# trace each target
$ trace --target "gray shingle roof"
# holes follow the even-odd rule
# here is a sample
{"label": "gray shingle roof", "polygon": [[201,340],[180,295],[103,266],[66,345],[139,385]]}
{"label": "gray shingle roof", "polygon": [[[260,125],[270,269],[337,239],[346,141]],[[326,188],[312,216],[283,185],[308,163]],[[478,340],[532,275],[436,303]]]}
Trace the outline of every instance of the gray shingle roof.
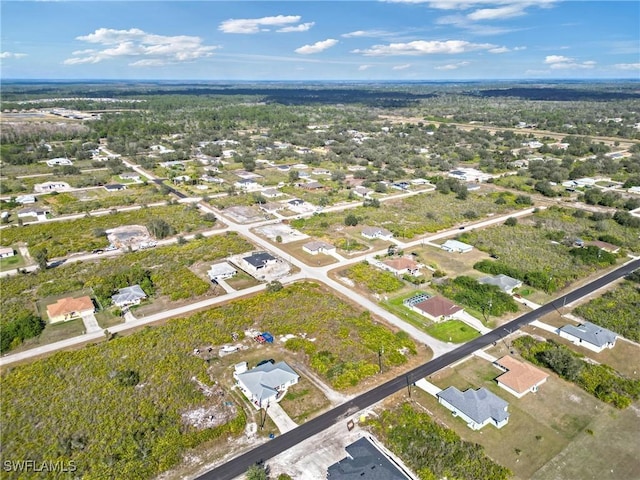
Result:
{"label": "gray shingle roof", "polygon": [[438,393],[437,396],[442,398],[462,413],[480,425],[490,418],[494,419],[497,423],[509,418],[509,413],[505,410],[509,403],[502,399],[483,387],[476,390],[470,389],[462,392],[455,387],[451,386],[446,389]]}
{"label": "gray shingle roof", "polygon": [[271,260],[275,260],[275,258],[270,254],[266,252],[258,252],[243,258],[243,259],[256,268],[264,266],[267,262]]}
{"label": "gray shingle roof", "polygon": [[582,325],[576,326],[568,324],[560,328],[561,331],[574,336],[584,341],[600,347],[602,347],[610,343],[614,343],[617,337],[616,333],[589,322],[584,322]]}
{"label": "gray shingle roof", "polygon": [[363,437],[346,447],[349,456],[330,466],[327,471],[327,478],[333,480],[405,480],[408,478],[382,453],[367,438]]}
{"label": "gray shingle roof", "polygon": [[276,388],[299,378],[298,374],[284,362],[279,362],[274,364],[268,363],[261,365],[243,373],[237,375],[238,380],[259,400],[270,397],[277,392]]}
{"label": "gray shingle roof", "polygon": [[521,281],[503,274],[499,274],[495,276],[487,276],[479,279],[478,282],[484,284],[494,285],[498,287],[503,291],[509,291],[522,285]]}
{"label": "gray shingle roof", "polygon": [[123,288],[119,290],[118,294],[112,295],[112,300],[114,304],[119,305],[129,303],[133,303],[139,300],[146,298],[147,296],[138,284],[132,286]]}

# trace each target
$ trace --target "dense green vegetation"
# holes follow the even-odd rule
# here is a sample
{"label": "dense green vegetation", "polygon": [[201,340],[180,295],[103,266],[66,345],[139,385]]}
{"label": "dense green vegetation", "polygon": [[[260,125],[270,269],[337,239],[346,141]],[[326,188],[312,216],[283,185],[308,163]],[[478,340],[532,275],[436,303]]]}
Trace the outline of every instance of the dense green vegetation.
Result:
{"label": "dense green vegetation", "polygon": [[375,293],[391,293],[403,287],[403,282],[390,272],[381,270],[372,266],[368,262],[363,262],[354,265],[347,270],[347,277],[371,291]]}
{"label": "dense green vegetation", "polygon": [[503,292],[496,285],[491,285],[481,284],[471,277],[465,276],[460,276],[453,279],[433,286],[445,296],[464,306],[471,308],[486,315],[490,315],[494,317],[499,317],[508,312],[518,312],[518,306],[511,296]]}
{"label": "dense green vegetation", "polygon": [[511,476],[511,472],[493,461],[485,454],[482,446],[462,440],[455,432],[434,422],[429,414],[416,411],[410,404],[405,403],[392,410],[386,410],[377,418],[367,420],[374,433],[417,474],[421,480],[434,480],[443,478],[473,480],[505,480]]}
{"label": "dense green vegetation", "polygon": [[597,269],[605,267],[615,263],[615,256],[592,246],[584,248],[575,248],[574,243],[579,238],[584,241],[593,240],[609,241],[619,246],[635,250],[640,249],[638,238],[640,229],[619,226],[610,216],[597,213],[588,216],[583,211],[552,207],[536,213],[531,220],[520,220],[517,225],[508,228],[508,235],[504,232],[506,227],[494,227],[465,233],[461,235],[461,240],[493,255],[497,260],[483,260],[474,265],[476,269],[489,274],[505,274],[524,281],[535,288],[551,293],[577,279],[585,276]]}
{"label": "dense green vegetation", "polygon": [[625,281],[617,286],[612,290],[576,308],[574,312],[581,317],[593,323],[609,329],[630,340],[640,343],[640,288],[638,284],[631,281]]}
{"label": "dense green vegetation", "polygon": [[199,212],[197,208],[177,204],[164,206],[148,208],[93,217],[89,216],[74,220],[29,225],[22,227],[14,227],[1,230],[3,243],[13,244],[19,241],[26,242],[31,249],[47,249],[50,258],[60,257],[77,252],[84,252],[99,248],[104,248],[110,244],[106,237],[94,233],[96,229],[104,230],[127,225],[145,225],[155,220],[164,220],[175,232],[187,232],[212,226],[212,222]]}
{"label": "dense green vegetation", "polygon": [[191,241],[184,245],[173,245],[138,251],[121,256],[88,263],[79,262],[28,274],[0,278],[0,330],[2,351],[18,346],[23,340],[37,336],[41,331],[43,326],[35,306],[36,300],[72,292],[85,288],[92,287],[99,301],[106,307],[110,302],[110,296],[119,288],[139,283],[148,295],[154,294],[165,295],[173,300],[189,298],[205,292],[211,285],[197,276],[187,268],[197,262],[209,262],[253,249],[251,245],[238,235],[230,233]]}
{"label": "dense green vegetation", "polygon": [[623,377],[612,368],[604,364],[595,364],[583,361],[580,356],[565,346],[549,340],[545,342],[540,341],[528,336],[522,336],[513,341],[513,346],[518,349],[524,358],[538,365],[548,367],[564,379],[574,382],[583,389],[597,398],[618,408],[625,408],[640,397],[640,380],[635,380]]}

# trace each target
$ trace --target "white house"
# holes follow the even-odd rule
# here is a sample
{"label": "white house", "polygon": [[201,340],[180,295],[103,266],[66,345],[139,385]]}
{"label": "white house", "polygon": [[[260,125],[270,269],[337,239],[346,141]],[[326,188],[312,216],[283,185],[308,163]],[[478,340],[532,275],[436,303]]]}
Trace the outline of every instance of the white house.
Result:
{"label": "white house", "polygon": [[22,195],[17,197],[16,197],[15,201],[18,203],[23,204],[31,204],[36,202],[36,197],[33,195]]}
{"label": "white house", "polygon": [[354,195],[358,196],[362,198],[369,198],[370,196],[373,192],[373,190],[362,186],[358,186],[352,190],[354,194]]}
{"label": "white house", "polygon": [[17,211],[18,218],[23,218],[36,217],[36,220],[41,221],[46,219],[48,214],[52,213],[48,208],[44,207],[40,208],[32,207],[28,207]]}
{"label": "white house", "polygon": [[210,269],[208,272],[209,277],[212,281],[217,282],[218,280],[222,280],[233,277],[237,274],[237,270],[233,266],[226,262],[211,265]]}
{"label": "white house", "polygon": [[462,392],[455,387],[451,386],[437,393],[438,402],[444,406],[452,412],[454,416],[458,416],[467,422],[467,426],[473,430],[478,430],[488,424],[492,424],[498,428],[501,428],[508,423],[509,416],[507,402],[483,387],[476,390],[470,389]]}
{"label": "white house", "polygon": [[[257,409],[263,408],[268,408],[269,404],[280,401],[286,393],[288,387],[297,384],[300,377],[289,365],[284,362],[280,362],[273,364],[268,362],[249,370],[240,373],[234,372],[234,376],[241,391]],[[238,370],[242,371],[242,367]]]}
{"label": "white house", "polygon": [[473,168],[458,168],[454,170],[451,170],[448,174],[449,177],[457,179],[464,182],[476,182],[478,183],[485,182],[493,177],[492,176]]}
{"label": "white house", "polygon": [[103,186],[103,188],[109,192],[126,190],[128,186],[121,184],[108,184]]}
{"label": "white house", "polygon": [[312,255],[316,255],[321,253],[324,254],[331,254],[336,252],[336,247],[328,243],[320,241],[313,241],[307,243],[303,245],[302,250]]}
{"label": "white house", "polygon": [[448,240],[443,244],[441,246],[442,249],[449,252],[466,253],[472,250],[473,246],[464,243],[456,240]]}
{"label": "white house", "polygon": [[135,172],[124,172],[126,173],[122,173],[119,175],[122,180],[127,180],[131,181],[138,182],[142,179],[139,173]]}
{"label": "white house", "polygon": [[15,250],[11,247],[0,247],[0,258],[6,258],[11,257],[15,255]]}
{"label": "white house", "polygon": [[496,286],[504,292],[508,294],[512,294],[514,289],[521,287],[523,282],[517,279],[508,276],[503,274],[499,274],[495,276],[487,276],[481,278],[477,281],[482,284],[487,284]]}
{"label": "white house", "polygon": [[569,324],[559,328],[557,332],[559,336],[572,342],[573,344],[581,346],[598,353],[607,348],[614,348],[617,337],[616,333],[589,322],[584,322],[583,324],[576,326]]}
{"label": "white house", "polygon": [[245,191],[250,191],[255,190],[260,188],[260,184],[258,184],[255,180],[251,179],[241,179],[233,183],[235,187]]}
{"label": "white house", "polygon": [[278,190],[272,188],[268,188],[261,192],[262,195],[267,198],[276,198],[280,196],[285,195],[283,193]]}
{"label": "white house", "polygon": [[387,259],[380,262],[380,267],[397,275],[402,275],[406,274],[414,276],[421,276],[420,267],[416,262],[409,258],[402,257],[400,258]]}
{"label": "white house", "polygon": [[120,289],[119,289],[118,293],[111,297],[113,304],[120,308],[133,305],[138,305],[142,300],[147,298],[146,294],[138,284]]}
{"label": "white house", "polygon": [[46,163],[49,167],[64,166],[69,166],[73,165],[73,163],[70,159],[61,157],[57,158],[54,158],[46,161]]}
{"label": "white house", "polygon": [[61,191],[65,190],[70,189],[70,185],[68,183],[56,181],[49,182],[45,182],[40,184],[34,184],[34,191],[37,192],[42,193],[56,191]]}
{"label": "white house", "polygon": [[381,227],[364,227],[361,233],[363,237],[374,240],[377,239],[389,240],[393,237],[393,233]]}

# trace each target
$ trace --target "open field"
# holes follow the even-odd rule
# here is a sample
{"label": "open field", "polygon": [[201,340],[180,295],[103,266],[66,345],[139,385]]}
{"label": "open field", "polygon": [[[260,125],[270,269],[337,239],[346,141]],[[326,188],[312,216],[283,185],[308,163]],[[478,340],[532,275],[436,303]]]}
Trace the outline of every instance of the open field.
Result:
{"label": "open field", "polygon": [[[176,464],[188,449],[215,439],[225,442],[243,432],[247,415],[228,389],[230,366],[242,360],[256,361],[263,358],[293,358],[306,363],[336,386],[352,386],[377,371],[377,348],[385,347],[385,369],[389,371],[407,361],[416,347],[402,332],[395,334],[382,325],[373,323],[368,316],[314,284],[302,283],[274,293],[265,293],[184,318],[169,321],[163,326],[149,327],[130,335],[72,352],[66,352],[29,364],[8,369],[3,375],[2,416],[2,439],[4,455],[21,458],[28,455],[36,461],[52,458],[77,461],[80,474],[94,479],[107,475],[131,478],[148,478]],[[272,332],[278,340],[281,334],[307,332],[307,343],[323,349],[315,354],[308,349],[292,355],[289,343],[259,346],[251,339],[242,340],[247,327]],[[294,391],[292,402],[307,395],[315,400],[290,405],[294,415],[309,416],[325,405],[321,398],[303,383],[301,391]],[[247,349],[222,358],[216,355],[218,346],[231,341],[231,332],[237,332]],[[296,304],[307,313],[302,317],[288,306]],[[208,427],[212,411],[218,420]],[[213,353],[207,353],[207,346],[213,346]],[[209,412],[201,419],[198,412]],[[405,347],[406,356],[397,351]],[[203,354],[193,354],[197,347]],[[47,382],[36,381],[47,377]]]}
{"label": "open field", "polygon": [[[442,388],[453,385],[463,390],[469,387],[477,388],[483,386],[509,402],[510,422],[500,430],[488,425],[478,432],[470,430],[462,419],[451,417],[451,413],[438,403],[435,398],[421,391],[415,395],[417,402],[423,405],[438,419],[454,430],[465,439],[479,443],[484,446],[489,456],[514,472],[517,479],[529,479],[537,471],[590,429],[594,429],[594,423],[606,418],[613,425],[619,412],[589,395],[574,385],[564,381],[552,374],[537,393],[518,399],[499,387],[494,380],[501,372],[487,361],[475,357],[453,368],[449,368],[432,376],[431,381]],[[610,445],[604,448],[614,449],[627,446]]]}

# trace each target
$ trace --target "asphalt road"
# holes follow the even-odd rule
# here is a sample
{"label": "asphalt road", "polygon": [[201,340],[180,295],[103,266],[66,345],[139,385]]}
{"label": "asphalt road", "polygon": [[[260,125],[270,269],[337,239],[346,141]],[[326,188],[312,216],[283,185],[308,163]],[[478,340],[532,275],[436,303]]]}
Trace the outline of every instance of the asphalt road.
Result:
{"label": "asphalt road", "polygon": [[640,268],[640,259],[636,259],[605,275],[533,311],[527,313],[490,332],[467,343],[462,346],[364,393],[292,430],[261,445],[200,476],[198,480],[230,480],[244,473],[252,464],[264,462],[340,421],[344,421],[346,426],[346,418],[376,403],[410,385],[416,381],[440,370],[482,348],[505,337],[527,324],[551,312],[590,294],[596,290]]}

